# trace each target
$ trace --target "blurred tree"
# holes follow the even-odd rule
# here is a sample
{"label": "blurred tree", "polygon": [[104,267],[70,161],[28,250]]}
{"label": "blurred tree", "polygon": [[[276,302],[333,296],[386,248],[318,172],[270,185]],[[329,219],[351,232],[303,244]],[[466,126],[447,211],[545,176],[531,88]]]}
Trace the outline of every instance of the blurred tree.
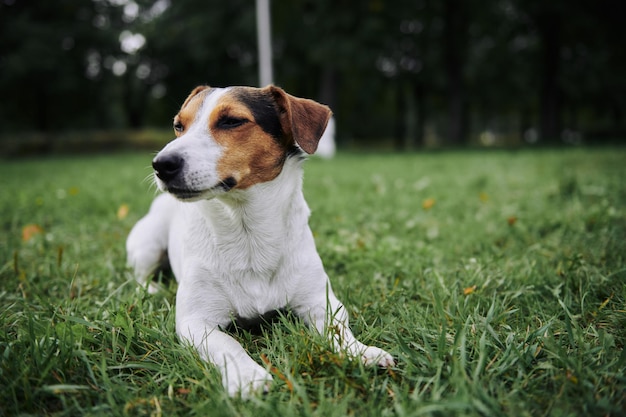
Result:
{"label": "blurred tree", "polygon": [[375,76],[376,70],[373,64],[376,54],[378,38],[383,28],[379,19],[375,3],[325,0],[319,1],[302,0],[298,1],[276,1],[272,2],[275,48],[275,80],[296,94],[316,98],[320,101],[331,106],[338,117],[340,130],[349,132],[350,136],[359,136],[358,120],[363,118],[363,112],[374,104],[376,93]]}
{"label": "blurred tree", "polygon": [[315,97],[331,106],[338,117],[339,135],[360,139],[376,137],[381,138],[393,138],[396,148],[405,149],[422,143],[425,123],[427,91],[434,88],[435,80],[430,78],[438,64],[434,62],[437,48],[430,48],[432,41],[440,37],[439,25],[431,24],[432,8],[429,1],[398,0],[392,4],[382,1],[357,2],[324,0],[316,1],[274,1],[274,15],[276,80],[301,95]]}
{"label": "blurred tree", "polygon": [[[293,94],[315,98],[330,105],[337,116],[338,138],[387,140],[398,149],[409,149],[444,137],[446,143],[460,145],[482,132],[511,133],[534,140],[533,130],[538,128],[542,141],[576,140],[576,131],[585,130],[590,136],[625,135],[626,89],[626,35],[621,22],[625,6],[618,0],[583,1],[493,0],[488,2],[417,0],[366,0],[272,0],[275,80]],[[138,128],[148,125],[166,126],[189,90],[197,84],[225,85],[258,83],[254,4],[247,0],[68,0],[37,2],[30,0],[0,0],[0,132],[23,130],[48,132],[61,129],[110,128]]]}
{"label": "blurred tree", "polygon": [[540,100],[540,138],[547,142],[554,142],[559,140],[562,126],[562,97],[560,81],[561,75],[561,57],[563,25],[574,5],[563,0],[547,2],[539,0],[520,1],[520,6],[530,17],[538,34],[541,47],[539,66],[541,75]]}
{"label": "blurred tree", "polygon": [[4,100],[0,112],[3,128],[9,127],[18,129],[47,131],[61,127],[79,128],[94,124],[109,124],[102,118],[84,111],[87,104],[92,105],[97,99],[98,85],[89,85],[84,83],[86,68],[85,57],[92,56],[95,60],[99,50],[106,50],[114,44],[114,38],[103,28],[94,28],[93,22],[97,14],[97,3],[78,0],[66,0],[62,2],[38,2],[35,8],[33,2],[23,1],[0,3],[0,86]]}
{"label": "blurred tree", "polygon": [[445,0],[443,13],[445,29],[443,46],[444,50],[445,62],[444,66],[447,78],[448,121],[447,126],[447,141],[453,145],[462,145],[466,143],[468,134],[468,110],[465,75],[468,45],[469,13],[470,6],[466,0]]}
{"label": "blurred tree", "polygon": [[142,30],[147,39],[146,55],[164,68],[163,82],[176,94],[175,100],[185,100],[182,96],[197,84],[204,83],[217,86],[247,84],[257,85],[255,12],[254,5],[244,0],[233,0],[226,2],[215,0],[182,0],[172,2],[163,14],[143,25]]}
{"label": "blurred tree", "polygon": [[568,140],[567,136],[573,130],[585,129],[589,139],[594,140],[614,139],[619,136],[622,140],[626,135],[626,77],[622,74],[626,74],[626,31],[623,26],[623,16],[626,16],[626,3],[618,0],[604,0],[593,2],[579,0],[568,4],[561,16],[561,32],[562,46],[560,52],[561,65],[559,78],[566,124],[563,139]]}

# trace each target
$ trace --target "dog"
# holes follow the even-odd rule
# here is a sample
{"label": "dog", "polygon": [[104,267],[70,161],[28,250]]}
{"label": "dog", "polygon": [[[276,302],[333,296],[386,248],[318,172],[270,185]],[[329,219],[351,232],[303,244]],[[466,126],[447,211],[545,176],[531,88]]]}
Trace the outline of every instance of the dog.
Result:
{"label": "dog", "polygon": [[165,256],[178,283],[176,298],[176,331],[179,339],[194,346],[202,358],[220,369],[223,386],[231,396],[240,395],[244,397],[269,390],[272,379],[270,372],[251,358],[233,336],[223,331],[235,318],[250,319],[278,309],[288,309],[314,329],[329,336],[335,349],[350,358],[357,358],[367,365],[394,366],[394,358],[381,348],[364,345],[355,338],[349,328],[346,309],[333,293],[308,224],[310,212],[302,192],[303,163],[307,154],[313,154],[331,116],[329,108],[314,101],[293,96],[278,87],[271,85],[264,88],[242,87],[213,88],[206,86],[196,87],[184,102],[174,121],[175,139],[166,145],[152,160],[157,187],[165,192],[154,199],[147,215],[138,221],[129,234],[126,246],[129,264],[139,282],[153,292],[159,289],[149,280]]}

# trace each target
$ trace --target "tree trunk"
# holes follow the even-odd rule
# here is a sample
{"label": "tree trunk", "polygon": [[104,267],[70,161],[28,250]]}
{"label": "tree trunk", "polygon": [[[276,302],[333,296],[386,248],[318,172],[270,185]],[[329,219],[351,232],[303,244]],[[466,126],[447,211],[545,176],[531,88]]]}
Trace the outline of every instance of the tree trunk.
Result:
{"label": "tree trunk", "polygon": [[51,152],[53,148],[53,137],[50,132],[51,128],[50,123],[50,109],[48,105],[49,101],[49,93],[45,85],[43,85],[36,89],[35,99],[36,105],[36,124],[37,130],[43,134],[44,142],[41,146],[40,152],[45,153]]}
{"label": "tree trunk", "polygon": [[468,124],[466,95],[464,77],[464,69],[466,58],[468,23],[468,13],[464,0],[446,0],[444,16],[445,21],[444,48],[447,83],[448,109],[448,124],[447,139],[449,144],[456,145],[464,145],[467,141]]}
{"label": "tree trunk", "polygon": [[318,96],[318,101],[323,104],[328,105],[334,112],[336,107],[338,82],[338,75],[337,70],[331,67],[325,67],[321,73],[320,82],[320,88]]}
{"label": "tree trunk", "polygon": [[400,77],[395,80],[396,87],[395,92],[396,105],[395,108],[394,133],[393,137],[394,147],[395,151],[402,151],[406,150],[405,138],[406,136],[406,105],[404,85]]}
{"label": "tree trunk", "polygon": [[561,95],[559,85],[560,61],[560,29],[561,19],[557,12],[546,12],[537,18],[538,26],[542,43],[542,53],[541,96],[540,139],[544,142],[548,142],[555,143],[559,141],[561,126]]}
{"label": "tree trunk", "polygon": [[129,69],[125,75],[124,105],[127,117],[127,124],[132,129],[138,129],[144,126],[144,120],[147,95],[148,93],[146,87],[135,77],[134,72]]}
{"label": "tree trunk", "polygon": [[426,121],[425,92],[424,84],[420,81],[414,82],[413,91],[416,107],[415,138],[414,136],[413,141],[414,139],[413,148],[420,148],[424,146],[425,129]]}

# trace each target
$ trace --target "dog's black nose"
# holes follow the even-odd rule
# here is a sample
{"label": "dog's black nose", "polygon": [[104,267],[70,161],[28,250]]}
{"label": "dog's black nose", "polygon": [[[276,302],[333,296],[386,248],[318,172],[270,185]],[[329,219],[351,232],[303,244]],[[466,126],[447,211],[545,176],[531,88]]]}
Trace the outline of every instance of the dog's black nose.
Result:
{"label": "dog's black nose", "polygon": [[157,157],[153,160],[152,165],[155,171],[158,178],[165,182],[173,180],[182,170],[184,163],[184,159],[178,155],[174,154],[175,155],[168,155]]}

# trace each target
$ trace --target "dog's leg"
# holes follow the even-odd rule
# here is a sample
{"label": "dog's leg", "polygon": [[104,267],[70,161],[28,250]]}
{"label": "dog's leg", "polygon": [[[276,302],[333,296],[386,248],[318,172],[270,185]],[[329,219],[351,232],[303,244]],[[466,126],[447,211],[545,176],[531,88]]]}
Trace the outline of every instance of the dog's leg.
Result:
{"label": "dog's leg", "polygon": [[205,327],[202,322],[183,321],[177,331],[179,338],[193,345],[203,359],[215,365],[220,371],[222,378],[222,384],[230,396],[240,395],[245,398],[255,393],[268,391],[272,378],[268,371],[254,361],[234,338],[215,327],[211,328]]}
{"label": "dog's leg", "polygon": [[349,356],[360,360],[366,365],[377,365],[386,368],[394,365],[395,362],[392,356],[384,350],[374,346],[368,346],[362,343],[355,338],[349,327],[349,320],[347,312],[344,306],[335,296],[329,286],[325,299],[318,298],[318,303],[311,306],[306,311],[297,313],[306,319],[322,334],[327,334],[332,341],[336,349],[341,352],[345,352]]}
{"label": "dog's leg", "polygon": [[[133,270],[135,278],[141,286],[145,286],[152,275],[161,263],[167,251],[168,235],[169,226],[173,212],[175,201],[171,196],[164,194],[155,199],[150,208],[148,214],[138,221],[131,231],[127,239],[126,245],[127,255],[127,263]],[[148,288],[150,293],[154,293],[158,291],[158,286],[151,282]]]}
{"label": "dog's leg", "polygon": [[220,330],[219,326],[213,323],[212,312],[208,311],[207,306],[213,304],[210,296],[206,297],[199,288],[193,289],[181,282],[178,289],[177,298],[176,326],[178,337],[194,346],[202,358],[218,367],[221,373],[223,386],[231,397],[240,394],[244,399],[255,393],[267,391],[272,381],[272,376],[267,370],[254,361],[234,338]]}

